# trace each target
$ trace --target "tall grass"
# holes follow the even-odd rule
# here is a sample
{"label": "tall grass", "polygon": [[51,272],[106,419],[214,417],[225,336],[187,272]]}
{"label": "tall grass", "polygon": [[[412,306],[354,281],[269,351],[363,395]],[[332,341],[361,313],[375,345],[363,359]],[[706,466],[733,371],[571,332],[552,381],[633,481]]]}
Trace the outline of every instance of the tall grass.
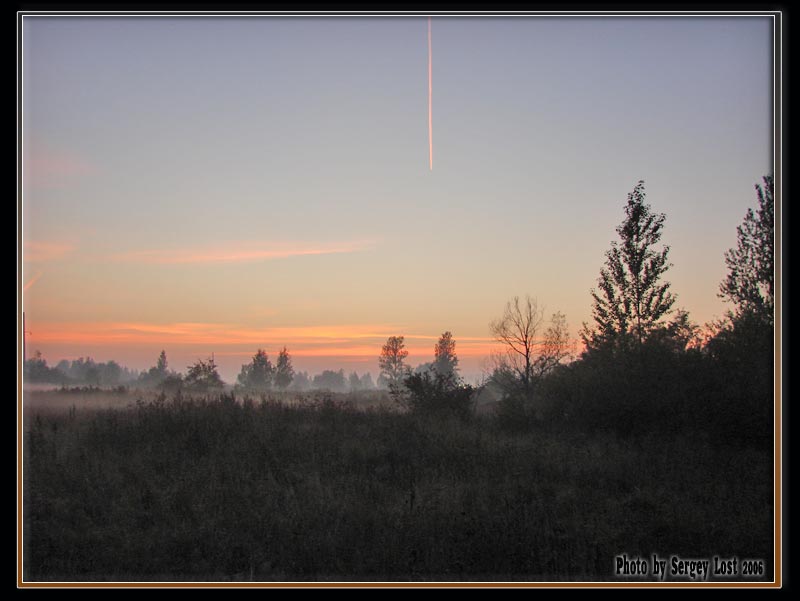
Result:
{"label": "tall grass", "polygon": [[764,557],[772,574],[771,455],[751,448],[716,446],[686,437],[619,439],[612,434],[587,435],[533,429],[515,434],[501,429],[490,419],[425,419],[384,408],[364,409],[323,396],[290,405],[267,400],[240,400],[224,395],[216,399],[162,397],[127,409],[75,409],[32,418],[25,434],[24,529],[24,573],[27,580],[117,580],[402,581],[613,580],[613,559],[616,554]]}

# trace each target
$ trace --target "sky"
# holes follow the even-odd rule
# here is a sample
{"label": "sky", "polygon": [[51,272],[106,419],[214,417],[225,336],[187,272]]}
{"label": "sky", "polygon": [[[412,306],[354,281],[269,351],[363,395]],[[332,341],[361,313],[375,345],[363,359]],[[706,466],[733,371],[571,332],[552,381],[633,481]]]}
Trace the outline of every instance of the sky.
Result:
{"label": "sky", "polygon": [[547,313],[564,312],[573,337],[591,316],[591,293],[636,181],[644,180],[648,205],[666,216],[662,242],[670,246],[671,268],[666,275],[678,302],[699,325],[722,316],[729,307],[716,296],[725,273],[724,252],[736,244],[736,227],[756,201],[754,185],[772,171],[773,21],[767,17],[432,17],[431,22],[432,170],[429,164],[428,95],[428,23],[425,17],[99,17],[28,15],[22,25],[22,278],[28,356],[39,349],[50,364],[84,355],[142,370],[154,365],[162,348],[176,371],[212,354],[229,383],[260,347],[274,357],[285,344],[297,369],[317,373],[325,369],[378,373],[377,357],[388,336],[404,334],[411,365],[431,360],[438,335],[451,330],[464,376],[479,378],[494,348],[488,325],[514,296],[532,295]]}

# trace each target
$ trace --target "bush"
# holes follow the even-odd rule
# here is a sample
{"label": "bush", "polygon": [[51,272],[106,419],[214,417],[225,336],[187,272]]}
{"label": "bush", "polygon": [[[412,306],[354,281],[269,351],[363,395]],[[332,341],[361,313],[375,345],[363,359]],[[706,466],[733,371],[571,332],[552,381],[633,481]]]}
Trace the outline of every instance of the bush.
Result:
{"label": "bush", "polygon": [[404,380],[406,391],[403,402],[411,413],[419,415],[425,415],[456,416],[463,419],[469,418],[473,413],[474,406],[472,386],[463,384],[452,374],[431,373],[427,371],[422,373],[414,373],[407,376]]}
{"label": "bush", "polygon": [[536,413],[533,407],[533,402],[522,394],[508,394],[501,399],[498,403],[495,415],[498,426],[502,429],[511,432],[521,432],[530,430],[536,421]]}
{"label": "bush", "polygon": [[557,371],[544,381],[541,388],[545,421],[569,425],[589,433],[600,431],[611,432],[623,438],[656,433],[672,434],[696,427],[698,415],[707,401],[707,386],[701,354],[695,350],[679,351],[653,340],[636,349],[601,349],[585,354],[582,359]]}

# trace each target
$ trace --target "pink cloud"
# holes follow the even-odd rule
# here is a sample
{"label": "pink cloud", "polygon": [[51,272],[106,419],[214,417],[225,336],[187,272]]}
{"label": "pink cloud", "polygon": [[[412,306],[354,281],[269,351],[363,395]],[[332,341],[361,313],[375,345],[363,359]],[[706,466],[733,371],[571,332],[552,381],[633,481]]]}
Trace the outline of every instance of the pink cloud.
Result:
{"label": "pink cloud", "polygon": [[24,180],[27,184],[37,188],[45,188],[49,189],[65,187],[96,172],[96,167],[83,157],[72,151],[56,150],[51,147],[35,142],[30,150],[26,149],[23,165]]}
{"label": "pink cloud", "polygon": [[42,275],[42,271],[38,271],[24,286],[22,291],[26,291],[30,289]]}
{"label": "pink cloud", "polygon": [[325,244],[282,243],[278,244],[254,244],[244,245],[239,243],[208,248],[144,250],[112,255],[111,259],[115,261],[151,264],[193,264],[216,263],[235,263],[254,262],[300,256],[351,253],[363,250],[372,244],[365,241],[351,241]]}
{"label": "pink cloud", "polygon": [[46,262],[58,259],[75,249],[72,244],[65,243],[26,241],[24,245],[23,254],[25,262]]}

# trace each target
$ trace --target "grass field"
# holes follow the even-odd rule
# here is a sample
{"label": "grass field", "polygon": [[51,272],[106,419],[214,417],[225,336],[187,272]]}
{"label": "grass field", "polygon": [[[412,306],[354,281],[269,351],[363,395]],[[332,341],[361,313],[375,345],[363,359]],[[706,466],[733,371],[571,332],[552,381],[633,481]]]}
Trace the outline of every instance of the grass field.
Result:
{"label": "grass field", "polygon": [[394,410],[385,398],[373,403],[346,395],[309,395],[294,402],[150,398],[133,405],[131,395],[38,392],[27,400],[24,446],[24,578],[33,581],[435,581],[576,581],[613,580],[615,555],[764,558],[767,581],[773,577],[772,455],[761,449],[715,445],[693,436],[620,438],[607,434],[586,435],[541,427],[511,434],[486,415],[467,420],[420,419]]}

